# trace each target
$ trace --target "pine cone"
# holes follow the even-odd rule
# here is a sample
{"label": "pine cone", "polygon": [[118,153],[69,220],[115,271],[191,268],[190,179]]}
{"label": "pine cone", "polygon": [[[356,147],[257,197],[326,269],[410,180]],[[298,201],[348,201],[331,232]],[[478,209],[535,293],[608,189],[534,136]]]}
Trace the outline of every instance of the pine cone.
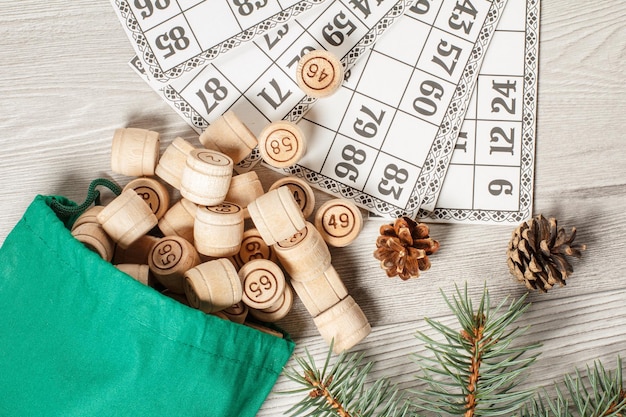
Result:
{"label": "pine cone", "polygon": [[385,269],[389,277],[399,276],[403,280],[407,280],[412,277],[419,277],[419,271],[428,270],[431,266],[428,256],[435,253],[439,248],[439,243],[429,237],[429,229],[426,224],[418,223],[407,217],[403,217],[396,220],[394,224],[384,225],[380,227],[380,235],[377,239],[376,244],[377,248],[374,253],[374,257],[381,261],[381,268]]}
{"label": "pine cone", "polygon": [[508,265],[511,273],[530,290],[538,289],[545,293],[556,284],[565,285],[565,281],[573,272],[573,268],[566,258],[566,255],[580,258],[587,246],[573,243],[576,236],[576,229],[572,228],[571,233],[568,237],[565,230],[557,227],[557,220],[553,218],[547,219],[542,215],[538,215],[522,224],[514,231],[507,251]]}

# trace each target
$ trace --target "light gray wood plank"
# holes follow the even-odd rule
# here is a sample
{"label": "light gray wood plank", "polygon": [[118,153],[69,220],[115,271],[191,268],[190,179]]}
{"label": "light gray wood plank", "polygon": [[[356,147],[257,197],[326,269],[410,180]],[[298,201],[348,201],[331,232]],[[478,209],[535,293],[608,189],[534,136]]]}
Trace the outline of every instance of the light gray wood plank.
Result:
{"label": "light gray wood plank", "polygon": [[[624,277],[626,190],[626,154],[623,150],[626,98],[626,2],[619,0],[584,2],[553,0],[542,2],[535,195],[535,212],[557,217],[563,227],[578,227],[578,241],[589,245],[581,260],[574,261],[575,271],[565,288],[557,288],[547,294],[531,294],[532,307],[519,323],[532,325],[523,341],[528,343],[543,342],[542,354],[529,375],[527,386],[546,386],[565,373],[601,358],[610,369],[617,354],[626,353],[626,281]],[[111,177],[124,185],[129,179],[110,173],[109,144],[115,128],[129,126],[148,128],[161,132],[163,148],[178,135],[197,144],[197,135],[126,65],[134,52],[109,2],[24,0],[0,5],[0,29],[3,41],[0,98],[0,245],[36,194],[61,194],[82,202],[89,181],[98,176]],[[515,225],[499,226],[431,225],[432,235],[442,243],[441,251],[432,258],[433,268],[415,280],[388,279],[372,255],[381,220],[369,218],[358,241],[349,247],[332,249],[333,263],[374,327],[372,334],[355,349],[377,363],[373,377],[389,376],[403,388],[421,389],[413,377],[419,370],[409,355],[423,350],[414,337],[415,330],[425,330],[424,316],[450,321],[449,313],[440,296],[467,282],[472,296],[478,297],[486,283],[495,302],[508,295],[519,296],[525,291],[506,271],[506,244]],[[294,335],[300,355],[306,346],[321,361],[327,349],[299,300],[293,312],[279,324]],[[295,402],[294,397],[272,393],[258,415],[277,416]],[[274,172],[260,168],[261,180],[267,188],[276,177]],[[293,387],[281,376],[276,391]],[[317,192],[318,204],[330,197]]]}

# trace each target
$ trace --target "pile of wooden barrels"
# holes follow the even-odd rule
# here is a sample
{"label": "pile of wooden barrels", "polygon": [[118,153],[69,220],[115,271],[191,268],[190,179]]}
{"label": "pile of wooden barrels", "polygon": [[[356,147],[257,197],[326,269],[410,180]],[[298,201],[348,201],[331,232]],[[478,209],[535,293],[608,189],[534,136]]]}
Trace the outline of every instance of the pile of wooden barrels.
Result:
{"label": "pile of wooden barrels", "polygon": [[[315,194],[307,182],[294,176],[282,177],[265,192],[255,170],[237,174],[232,169],[257,146],[265,162],[276,167],[290,166],[298,162],[306,150],[306,138],[296,124],[283,121],[271,123],[256,137],[230,110],[208,127],[199,138],[202,148],[197,148],[180,137],[173,140],[160,156],[160,133],[144,129],[122,128],[115,131],[111,149],[111,170],[122,175],[136,177],[128,182],[121,194],[105,206],[94,206],[77,219],[72,228],[72,234],[89,248],[137,280],[203,312],[282,336],[262,323],[281,321],[292,309],[295,293],[311,316],[322,337],[329,343],[333,340],[335,353],[348,350],[368,335],[372,329],[362,310],[350,295],[332,263],[328,245],[339,247],[348,245],[356,239],[363,225],[362,213],[351,201],[336,198],[328,201],[315,210]],[[178,201],[171,201],[174,194],[180,194]]]}

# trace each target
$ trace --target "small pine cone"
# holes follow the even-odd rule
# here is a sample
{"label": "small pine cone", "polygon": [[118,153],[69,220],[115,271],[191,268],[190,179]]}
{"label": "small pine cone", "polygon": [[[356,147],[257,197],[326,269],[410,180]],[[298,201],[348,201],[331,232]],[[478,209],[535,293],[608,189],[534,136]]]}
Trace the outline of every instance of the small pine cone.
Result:
{"label": "small pine cone", "polygon": [[384,225],[380,227],[380,235],[377,239],[376,244],[377,248],[374,253],[374,257],[381,261],[381,268],[385,269],[388,277],[398,276],[403,280],[419,276],[419,271],[424,271],[429,269],[431,265],[428,256],[435,253],[439,248],[439,243],[429,237],[429,229],[426,224],[418,223],[407,217],[403,217],[396,220],[394,224]]}
{"label": "small pine cone", "polygon": [[538,215],[522,224],[514,231],[507,251],[508,265],[511,273],[530,290],[538,289],[545,293],[556,284],[565,285],[565,281],[573,272],[573,268],[566,258],[566,255],[580,258],[587,246],[573,243],[576,236],[576,229],[572,228],[571,233],[568,237],[565,230],[557,227],[557,220],[553,218],[547,219],[542,215]]}

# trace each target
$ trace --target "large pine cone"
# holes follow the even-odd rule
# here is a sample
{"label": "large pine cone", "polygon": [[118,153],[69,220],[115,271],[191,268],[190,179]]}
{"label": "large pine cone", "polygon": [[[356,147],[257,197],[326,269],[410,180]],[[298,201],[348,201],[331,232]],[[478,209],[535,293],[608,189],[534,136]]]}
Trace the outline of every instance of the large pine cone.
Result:
{"label": "large pine cone", "polygon": [[581,257],[581,252],[587,249],[585,245],[573,243],[576,236],[576,229],[572,228],[569,237],[563,228],[557,228],[557,220],[553,218],[547,219],[542,215],[538,215],[519,226],[513,233],[507,252],[509,269],[519,282],[524,283],[529,290],[538,289],[545,293],[556,284],[565,285],[565,281],[573,272],[573,268],[566,258],[568,256]]}
{"label": "large pine cone", "polygon": [[376,244],[377,248],[374,253],[374,257],[381,261],[381,268],[385,269],[388,277],[398,276],[403,280],[419,276],[419,272],[429,269],[431,265],[428,256],[436,252],[440,246],[438,242],[429,237],[429,229],[426,224],[418,223],[407,217],[403,217],[396,220],[394,224],[384,225],[380,227],[380,235],[377,239]]}

